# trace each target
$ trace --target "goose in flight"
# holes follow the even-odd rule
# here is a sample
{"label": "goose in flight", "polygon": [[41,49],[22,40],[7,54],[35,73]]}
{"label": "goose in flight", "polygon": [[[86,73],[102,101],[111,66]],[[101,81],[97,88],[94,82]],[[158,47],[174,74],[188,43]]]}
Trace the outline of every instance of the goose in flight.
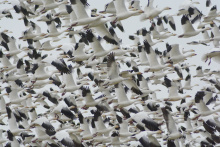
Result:
{"label": "goose in flight", "polygon": [[153,7],[153,1],[155,0],[148,0],[148,3],[146,7],[145,5],[144,12],[145,13],[141,14],[140,20],[143,21],[147,19],[151,19],[151,20],[158,16],[159,14],[166,10],[170,10],[172,8],[168,7],[164,7],[163,9],[160,9]]}
{"label": "goose in flight", "polygon": [[144,13],[144,11],[140,10],[136,10],[132,11],[128,10],[125,5],[125,0],[115,0],[113,1],[115,6],[116,12],[116,16],[114,17],[116,17],[114,21],[112,22],[115,23],[118,21],[126,19],[132,16],[139,15],[142,13]]}
{"label": "goose in flight", "polygon": [[183,135],[178,131],[175,121],[172,116],[168,109],[167,110],[164,106],[163,108],[161,108],[163,115],[163,116],[165,120],[167,129],[169,133],[167,139],[170,140],[175,140],[181,137]]}
{"label": "goose in flight", "polygon": [[173,82],[169,79],[166,77],[164,78],[164,82],[169,91],[169,95],[168,98],[164,98],[165,101],[177,101],[187,98],[191,97],[190,95],[186,95],[180,96],[178,92],[179,89],[178,88],[175,82]]}
{"label": "goose in flight", "polygon": [[94,17],[90,17],[86,11],[85,9],[87,9],[89,5],[85,0],[85,3],[81,2],[83,1],[77,0],[72,0],[70,1],[71,3],[76,16],[77,20],[76,20],[72,22],[71,23],[70,27],[76,26],[87,25],[90,23],[93,23],[91,22],[96,21],[103,18],[103,16],[101,15]]}
{"label": "goose in flight", "polygon": [[156,53],[155,52],[146,40],[144,42],[145,49],[147,53],[148,60],[150,65],[150,67],[148,67],[143,71],[147,72],[149,71],[153,72],[161,70],[167,67],[168,67],[172,66],[170,64],[164,65],[159,64]]}
{"label": "goose in flight", "polygon": [[129,78],[124,78],[119,76],[119,68],[117,64],[115,59],[115,55],[112,53],[111,52],[108,56],[107,65],[107,72],[109,79],[110,80],[106,80],[105,83],[109,85],[114,85],[123,81],[127,79],[131,79]]}
{"label": "goose in flight", "polygon": [[189,20],[188,16],[187,15],[183,15],[181,19],[181,23],[183,30],[183,34],[178,36],[180,38],[187,38],[198,35],[199,33],[206,30],[210,30],[211,28],[208,27],[208,28],[201,29],[195,30],[192,25],[190,21]]}
{"label": "goose in flight", "polygon": [[174,64],[182,62],[188,58],[189,57],[195,56],[198,55],[194,53],[184,54],[181,53],[179,48],[179,44],[175,44],[171,45],[167,44],[168,46],[166,47],[170,48],[169,54],[170,52],[170,59],[166,62],[168,63],[170,62]]}

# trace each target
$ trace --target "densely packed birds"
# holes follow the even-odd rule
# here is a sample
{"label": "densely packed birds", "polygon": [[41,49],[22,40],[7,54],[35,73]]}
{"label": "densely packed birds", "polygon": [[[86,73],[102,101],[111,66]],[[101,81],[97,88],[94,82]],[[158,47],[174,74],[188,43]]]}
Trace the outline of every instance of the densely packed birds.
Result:
{"label": "densely packed birds", "polygon": [[[2,8],[0,12],[0,22],[13,20],[14,24],[19,22],[24,29],[16,28],[18,32],[5,29],[3,24],[0,29],[0,75],[1,79],[0,108],[0,146],[12,147],[29,146],[55,147],[64,146],[68,147],[95,146],[157,146],[181,147],[202,146],[220,146],[220,106],[219,102],[220,86],[220,51],[219,47],[220,35],[218,2],[208,0],[200,2],[189,0],[185,0],[179,7],[178,11],[174,12],[172,7],[160,5],[155,7],[154,0],[143,1],[135,0],[114,0],[106,4],[101,12],[98,8],[91,9],[87,0],[18,0],[13,2],[4,1],[0,2]],[[129,26],[136,30],[131,34],[127,34]],[[137,28],[139,22],[145,24],[143,28]],[[207,8],[206,12],[198,7],[202,5]],[[127,20],[136,20],[129,24],[123,22]],[[23,35],[18,36],[17,32]]]}

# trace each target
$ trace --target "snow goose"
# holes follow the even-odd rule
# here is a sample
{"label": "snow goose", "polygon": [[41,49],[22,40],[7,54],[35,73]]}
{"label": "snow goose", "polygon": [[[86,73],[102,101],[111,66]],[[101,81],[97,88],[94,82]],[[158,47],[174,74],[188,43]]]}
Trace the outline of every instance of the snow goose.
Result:
{"label": "snow goose", "polygon": [[131,79],[129,78],[124,78],[119,76],[119,68],[117,64],[115,59],[115,55],[112,53],[111,52],[108,56],[107,65],[107,72],[109,79],[105,80],[105,84],[110,85],[114,85],[123,81],[127,79]]}
{"label": "snow goose", "polygon": [[[24,31],[23,32],[23,36],[19,37],[19,39],[25,40],[30,39],[40,40],[44,38],[46,34],[45,33],[41,33],[41,30],[37,30],[36,33],[33,28],[34,27],[32,27]],[[41,28],[39,26],[36,28]]]}
{"label": "snow goose", "polygon": [[169,89],[169,94],[168,98],[164,98],[165,101],[176,101],[184,99],[188,97],[192,97],[190,95],[180,96],[178,93],[178,88],[176,84],[177,83],[172,82],[171,80],[166,77],[164,79],[165,86]]}
{"label": "snow goose", "polygon": [[207,16],[205,16],[203,21],[206,22],[210,22],[214,20],[218,21],[220,21],[216,19],[216,17],[220,17],[220,13],[218,12],[217,14],[217,7],[215,4],[210,10]]}
{"label": "snow goose", "polygon": [[179,9],[177,14],[178,16],[184,14],[188,14],[189,13],[188,9],[191,7],[192,8],[196,8],[192,5],[195,4],[200,4],[198,1],[186,0],[180,5],[179,4]]}
{"label": "snow goose", "polygon": [[3,137],[3,132],[6,132],[2,129],[0,129],[0,144],[2,144],[7,141],[9,140]]}
{"label": "snow goose", "polygon": [[153,7],[153,1],[155,0],[148,0],[148,2],[147,6],[145,6],[144,10],[144,14],[141,15],[140,20],[143,21],[147,19],[151,19],[151,20],[156,17],[161,13],[166,10],[170,10],[172,8],[168,7],[164,7],[163,9],[160,9]]}
{"label": "snow goose", "polygon": [[154,42],[152,41],[152,37],[151,32],[146,30],[146,28],[142,28],[141,30],[138,30],[136,34],[139,35],[140,33],[143,37],[143,40],[147,40],[150,45],[153,46],[158,43],[163,42],[162,40],[158,40]]}
{"label": "snow goose", "polygon": [[111,141],[110,145],[112,145],[116,147],[118,147],[122,145],[123,144],[128,143],[129,140],[130,142],[130,138],[127,138],[129,139],[122,141],[121,139],[120,141],[119,132],[115,131],[113,131],[111,135]]}
{"label": "snow goose", "polygon": [[100,15],[96,17],[90,17],[87,13],[85,9],[87,8],[89,4],[86,2],[84,3],[78,0],[76,1],[71,1],[71,3],[73,7],[73,9],[77,17],[77,20],[73,21],[70,26],[72,27],[73,26],[88,25],[88,24],[93,22],[94,21],[98,21],[96,20],[100,19],[104,17],[101,15]]}
{"label": "snow goose", "polygon": [[10,56],[14,57],[14,59],[18,58],[15,56],[23,51],[25,51],[29,48],[25,48],[19,49],[16,44],[16,40],[13,36],[11,37],[10,37],[4,33],[1,33],[1,36],[5,36],[2,38],[4,39],[1,43],[2,46],[6,48],[4,49],[8,50],[5,52],[6,56]]}
{"label": "snow goose", "polygon": [[203,77],[208,75],[208,74],[203,72],[202,67],[203,66],[198,66],[196,69],[196,75],[192,77]]}
{"label": "snow goose", "polygon": [[57,37],[63,33],[68,31],[66,30],[58,31],[55,25],[55,22],[53,21],[47,21],[48,29],[49,33],[45,35],[47,36],[44,37],[54,37],[54,42],[55,40],[56,42],[55,38],[56,39],[55,37]]}
{"label": "snow goose", "polygon": [[119,122],[119,126],[116,126],[116,130],[119,130],[120,139],[122,140],[126,140],[126,138],[136,134],[139,133],[138,131],[133,133],[129,132],[129,127],[128,129],[129,126],[127,121],[125,120],[123,120],[123,118],[116,114],[117,121]]}
{"label": "snow goose", "polygon": [[9,128],[12,134],[16,136],[22,132],[26,131],[30,131],[30,129],[22,129],[18,127],[17,121],[21,121],[20,120],[16,120],[15,114],[13,113],[10,107],[6,107],[6,109],[8,116],[8,122]]}
{"label": "snow goose", "polygon": [[125,5],[125,0],[115,0],[117,1],[113,1],[116,9],[116,18],[113,22],[113,23],[117,23],[115,22],[118,21],[126,19],[132,16],[139,15],[140,13],[144,13],[145,12],[141,10],[137,10],[131,11],[127,10],[126,6]]}
{"label": "snow goose", "polygon": [[125,92],[123,86],[122,88],[122,83],[119,83],[115,85],[115,87],[116,97],[118,98],[118,102],[117,107],[121,108],[122,107],[126,107],[135,103],[136,102],[140,102],[141,100],[142,99],[129,100]]}
{"label": "snow goose", "polygon": [[174,31],[176,31],[176,27],[174,19],[173,20],[173,15],[165,15],[164,17],[163,15],[163,19],[167,25],[168,22],[170,26]]}
{"label": "snow goose", "polygon": [[202,16],[202,14],[198,14],[195,18],[191,20],[192,25],[193,23],[194,28],[199,29],[203,28],[207,25],[209,24],[213,24],[215,22],[212,21],[208,22],[204,22],[202,19],[203,14]]}
{"label": "snow goose", "polygon": [[165,29],[163,24],[162,19],[163,18],[159,17],[158,16],[156,26],[156,30],[159,32],[165,32],[168,30],[166,29]]}
{"label": "snow goose", "polygon": [[218,112],[219,110],[219,108],[217,108],[214,110],[210,110],[206,105],[204,102],[203,97],[205,96],[205,92],[203,91],[198,91],[195,96],[195,102],[197,109],[198,107],[199,113],[194,116],[194,119],[200,117],[200,116],[205,117],[213,114],[214,113]]}
{"label": "snow goose", "polygon": [[182,62],[188,58],[189,57],[191,57],[196,55],[198,54],[192,53],[186,54],[182,54],[179,49],[179,44],[172,44],[174,45],[170,45],[170,49],[172,49],[168,52],[170,52],[170,59],[166,62],[168,63],[170,62],[174,64],[181,62]]}
{"label": "snow goose", "polygon": [[203,55],[202,56],[202,61],[206,62],[209,58],[209,62],[208,65],[210,65],[212,60],[212,58],[215,62],[220,63],[220,49],[218,48],[213,48],[211,49]]}
{"label": "snow goose", "polygon": [[106,127],[101,116],[101,112],[97,110],[94,114],[94,119],[95,125],[97,128],[97,133],[102,134],[107,137],[109,137],[110,132],[115,128],[110,126],[108,127]]}
{"label": "snow goose", "polygon": [[147,72],[150,71],[152,72],[161,70],[167,67],[172,66],[170,64],[164,65],[159,64],[157,57],[155,52],[146,40],[144,42],[145,49],[147,53],[147,56],[149,61],[150,67],[148,67],[143,71]]}
{"label": "snow goose", "polygon": [[110,2],[105,5],[105,9],[103,11],[99,11],[99,13],[104,13],[102,14],[108,13],[115,14],[116,13],[115,4],[114,6],[114,1],[112,1]]}
{"label": "snow goose", "polygon": [[71,13],[73,10],[71,5],[62,4],[60,5],[59,5],[58,9],[59,11],[55,14],[53,15],[60,17],[64,17]]}
{"label": "snow goose", "polygon": [[195,86],[200,86],[198,84],[192,85],[191,84],[191,75],[190,74],[186,76],[184,86],[181,88],[187,90],[193,90],[191,89]]}
{"label": "snow goose", "polygon": [[49,10],[57,8],[58,6],[69,2],[66,0],[60,1],[62,2],[57,2],[54,0],[46,0],[41,2],[43,2],[43,9],[40,10],[41,13],[44,13]]}
{"label": "snow goose", "polygon": [[50,42],[50,40],[47,40],[49,41],[45,41],[42,45],[40,49],[39,47],[39,50],[43,50],[48,51],[53,50],[53,49],[62,47],[62,45],[52,46]]}
{"label": "snow goose", "polygon": [[63,74],[63,81],[61,87],[64,87],[60,89],[60,91],[62,94],[63,95],[67,92],[72,92],[78,90],[84,85],[86,84],[82,83],[78,85],[76,85],[72,72],[68,74]]}
{"label": "snow goose", "polygon": [[84,102],[83,106],[80,106],[84,109],[86,109],[90,107],[95,107],[100,104],[100,103],[102,100],[106,100],[108,98],[104,97],[103,97],[97,100],[93,100],[95,99],[93,98],[90,90],[89,87],[81,87],[82,93],[82,98],[85,99],[85,104]]}
{"label": "snow goose", "polygon": [[198,35],[199,33],[206,30],[210,30],[212,28],[207,28],[195,30],[192,25],[190,21],[189,20],[188,16],[187,15],[183,15],[181,19],[181,24],[184,32],[182,33],[184,34],[177,36],[180,38],[187,38]]}
{"label": "snow goose", "polygon": [[[209,43],[213,40],[214,41],[216,40],[211,39],[213,38],[210,38],[208,33],[206,29],[205,31],[202,31],[203,39],[199,40],[192,41],[187,43],[187,44],[192,45],[196,45],[201,44],[207,46],[209,45],[206,43]],[[214,42],[212,43],[214,44]]]}
{"label": "snow goose", "polygon": [[80,128],[83,130],[81,134],[82,138],[82,140],[90,140],[94,138],[92,137],[96,137],[97,133],[92,134],[90,128],[89,123],[88,125],[87,121],[81,113],[78,114],[80,124]]}
{"label": "snow goose", "polygon": [[87,60],[91,57],[93,57],[93,53],[90,54],[89,52],[89,54],[85,53],[85,44],[83,43],[76,43],[75,45],[75,49],[72,53],[72,51],[70,51],[70,57],[72,57],[67,60],[69,61],[73,61],[81,63],[82,61]]}
{"label": "snow goose", "polygon": [[87,39],[90,43],[92,48],[94,51],[94,56],[99,57],[97,58],[102,57],[103,57],[107,55],[110,51],[114,49],[115,48],[109,49],[111,50],[106,50],[102,47],[101,43],[94,35],[91,31],[92,30],[88,30],[87,33]]}
{"label": "snow goose", "polygon": [[58,131],[55,135],[55,137],[60,143],[61,141],[61,144],[68,147],[78,145],[82,145],[82,143],[78,144],[76,144],[76,143],[73,139],[72,141],[71,135],[66,131],[68,130],[60,130],[62,131]]}
{"label": "snow goose", "polygon": [[138,64],[136,64],[140,66],[149,65],[149,62],[146,54],[143,47],[140,45],[138,47],[138,52],[140,60]]}
{"label": "snow goose", "polygon": [[34,64],[35,72],[32,77],[31,79],[34,81],[37,80],[43,80],[47,79],[53,75],[53,74],[57,72],[57,70],[49,71],[48,70],[47,66],[46,68],[46,63],[41,63],[37,64]]}
{"label": "snow goose", "polygon": [[[8,138],[10,141],[10,145],[13,146],[17,147],[20,146],[19,142],[15,137],[9,129],[7,132]],[[6,143],[6,145],[7,145],[7,144]]]}
{"label": "snow goose", "polygon": [[166,122],[166,126],[169,133],[167,139],[170,140],[175,140],[181,137],[182,135],[177,129],[177,127],[173,118],[170,112],[164,107],[162,108],[161,109],[163,113],[163,116]]}
{"label": "snow goose", "polygon": [[153,39],[157,39],[161,40],[166,39],[172,36],[176,36],[177,35],[167,31],[165,32],[159,32],[156,28],[156,26],[154,22],[153,22],[150,28],[151,33],[152,31]]}
{"label": "snow goose", "polygon": [[8,71],[13,70],[11,69],[15,69],[16,66],[11,63],[11,62],[5,54],[4,55],[2,50],[0,50],[0,57],[1,63],[2,65],[1,70]]}

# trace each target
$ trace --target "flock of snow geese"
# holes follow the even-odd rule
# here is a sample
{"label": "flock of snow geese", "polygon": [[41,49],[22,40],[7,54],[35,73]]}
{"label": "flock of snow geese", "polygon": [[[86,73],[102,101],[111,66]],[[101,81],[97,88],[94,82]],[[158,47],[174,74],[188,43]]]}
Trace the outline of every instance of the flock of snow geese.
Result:
{"label": "flock of snow geese", "polygon": [[[106,4],[103,11],[95,9],[89,9],[90,5],[86,0],[18,0],[16,5],[5,0],[0,2],[2,6],[11,4],[12,8],[5,7],[0,12],[0,21],[14,19],[14,23],[21,22],[25,29],[20,37],[15,37],[12,32],[1,27],[0,36],[0,90],[0,146],[11,147],[55,147],[64,146],[68,147],[93,146],[129,146],[158,147],[162,146],[179,147],[201,146],[205,147],[220,146],[220,101],[219,97],[220,91],[220,51],[219,47],[220,35],[218,24],[220,15],[215,4],[209,0],[202,2],[188,0],[184,1],[175,14],[162,15],[170,11],[170,7],[159,8],[153,5],[153,0],[148,0],[143,7],[139,0],[114,0]],[[206,51],[200,58],[202,65],[195,65],[187,60],[191,58],[195,61],[198,54],[196,50],[188,49],[182,49],[181,42],[175,44],[169,43],[168,38],[183,39],[202,35],[196,40],[192,40],[186,44],[195,48],[204,47]],[[138,21],[146,23],[149,27],[139,28],[132,34],[126,35],[126,25],[134,27],[138,22],[134,21],[130,24],[124,24],[123,21],[139,17]],[[202,5],[208,9],[203,12],[197,8]],[[216,63],[215,69],[205,69],[203,65],[210,67]],[[178,17],[182,27],[176,26]],[[124,38],[128,39],[130,44],[124,42]],[[154,47],[160,44],[160,48]],[[178,31],[182,31],[181,35]]]}

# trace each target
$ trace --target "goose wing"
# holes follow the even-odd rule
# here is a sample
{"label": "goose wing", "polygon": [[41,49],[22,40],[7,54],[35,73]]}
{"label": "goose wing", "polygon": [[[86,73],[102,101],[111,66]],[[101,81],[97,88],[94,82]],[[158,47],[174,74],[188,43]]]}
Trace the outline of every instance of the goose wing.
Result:
{"label": "goose wing", "polygon": [[116,14],[126,13],[128,11],[125,5],[125,0],[115,0],[114,3],[116,10]]}
{"label": "goose wing", "polygon": [[108,56],[107,64],[108,70],[108,75],[110,79],[118,78],[119,76],[119,69],[117,64],[115,60],[115,55],[112,53],[111,52]]}
{"label": "goose wing", "polygon": [[184,32],[194,32],[195,30],[192,25],[190,21],[189,20],[188,16],[187,15],[183,15],[183,17],[181,19],[181,24]]}

